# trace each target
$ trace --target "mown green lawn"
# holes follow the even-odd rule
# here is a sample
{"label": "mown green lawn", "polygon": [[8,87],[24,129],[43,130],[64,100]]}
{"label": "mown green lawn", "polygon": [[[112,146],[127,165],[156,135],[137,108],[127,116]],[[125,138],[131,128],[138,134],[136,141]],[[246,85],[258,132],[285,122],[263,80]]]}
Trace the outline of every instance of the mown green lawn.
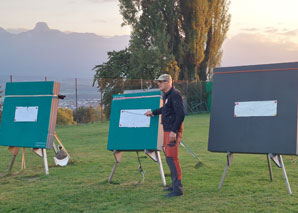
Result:
{"label": "mown green lawn", "polygon": [[[21,171],[21,154],[18,155],[11,175],[6,175],[11,156],[6,147],[0,147],[0,212],[298,212],[298,168],[295,169],[289,156],[283,156],[293,194],[289,196],[281,170],[273,165],[274,181],[270,183],[266,155],[258,155],[235,154],[232,166],[229,170],[222,189],[218,191],[218,187],[226,162],[226,154],[207,152],[207,146],[208,142],[209,114],[186,116],[185,123],[185,128],[183,141],[199,156],[201,163],[197,166],[198,161],[189,154],[186,149],[180,146],[180,159],[182,167],[183,183],[185,196],[168,199],[163,197],[166,193],[162,191],[162,184],[157,163],[146,157],[144,153],[140,153],[142,166],[145,171],[145,181],[142,183],[142,177],[138,169],[137,157],[135,152],[125,152],[123,158],[117,169],[112,184],[106,183],[114,163],[112,152],[106,150],[108,131],[108,122],[73,126],[57,126],[57,133],[73,159],[73,163],[65,167],[56,167],[53,160],[54,153],[51,149],[47,151],[50,175],[44,175],[43,160],[33,153],[30,149],[26,149],[26,170]],[[170,183],[169,171],[163,155],[162,159],[165,171],[167,183]]]}

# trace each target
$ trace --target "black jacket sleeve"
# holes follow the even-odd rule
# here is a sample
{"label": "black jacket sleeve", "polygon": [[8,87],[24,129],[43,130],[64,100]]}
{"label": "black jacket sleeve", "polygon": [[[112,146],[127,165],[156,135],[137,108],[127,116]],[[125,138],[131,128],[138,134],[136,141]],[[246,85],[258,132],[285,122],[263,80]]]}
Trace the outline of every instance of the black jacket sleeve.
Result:
{"label": "black jacket sleeve", "polygon": [[173,127],[171,131],[175,132],[176,133],[178,132],[180,128],[185,116],[184,111],[182,98],[180,94],[176,93],[173,96],[172,100],[172,104],[175,114],[175,121]]}
{"label": "black jacket sleeve", "polygon": [[161,114],[162,112],[163,107],[162,107],[158,109],[157,109],[152,112],[154,116],[157,115]]}

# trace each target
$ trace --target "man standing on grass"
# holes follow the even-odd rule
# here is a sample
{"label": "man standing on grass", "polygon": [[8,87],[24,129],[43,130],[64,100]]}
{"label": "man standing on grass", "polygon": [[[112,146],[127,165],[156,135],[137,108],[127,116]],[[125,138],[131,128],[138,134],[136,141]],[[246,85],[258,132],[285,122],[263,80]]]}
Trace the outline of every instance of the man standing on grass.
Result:
{"label": "man standing on grass", "polygon": [[183,103],[181,95],[179,91],[175,89],[172,85],[172,80],[171,76],[167,74],[163,74],[157,79],[159,88],[163,93],[163,99],[164,105],[160,108],[153,111],[154,112],[148,111],[144,115],[151,116],[162,115],[162,121],[164,132],[164,143],[163,145],[167,163],[170,169],[172,181],[172,185],[164,190],[169,191],[169,193],[164,197],[170,197],[179,196],[183,195],[183,190],[181,181],[182,179],[181,169],[178,157],[178,150],[180,142],[182,138],[184,116]]}

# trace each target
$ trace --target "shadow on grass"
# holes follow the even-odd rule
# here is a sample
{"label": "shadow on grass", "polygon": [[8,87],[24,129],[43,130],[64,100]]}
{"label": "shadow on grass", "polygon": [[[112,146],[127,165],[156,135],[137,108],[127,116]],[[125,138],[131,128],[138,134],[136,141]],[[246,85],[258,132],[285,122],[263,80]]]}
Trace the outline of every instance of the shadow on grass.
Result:
{"label": "shadow on grass", "polygon": [[112,181],[109,183],[108,180],[104,180],[104,181],[97,182],[100,184],[109,185],[109,184],[114,185],[120,185],[120,182]]}
{"label": "shadow on grass", "polygon": [[18,176],[23,174],[25,172],[23,171],[18,171],[14,172],[10,171],[11,172],[6,171],[8,172],[1,172],[0,174],[0,178],[11,177],[18,177]]}
{"label": "shadow on grass", "polygon": [[39,174],[35,174],[37,175],[22,176],[17,179],[28,181],[31,182],[37,181],[35,180],[41,179],[39,178],[44,175]]}
{"label": "shadow on grass", "polygon": [[143,184],[143,182],[141,181],[135,181],[123,182],[111,181],[110,183],[106,180],[102,181],[101,181],[96,184],[97,186],[97,184],[104,185],[115,185],[130,186],[138,186]]}
{"label": "shadow on grass", "polygon": [[119,185],[126,186],[139,186],[143,184],[145,182],[139,181],[132,181],[128,182],[124,182]]}
{"label": "shadow on grass", "polygon": [[[38,180],[44,175],[39,174],[25,175],[24,174],[25,171],[19,171],[12,173],[13,172],[0,173],[0,179],[2,179],[9,178],[6,180],[11,180],[15,179],[13,180],[24,181],[33,182]],[[4,183],[3,181],[2,184]]]}
{"label": "shadow on grass", "polygon": [[197,169],[203,166],[203,165],[202,161],[198,161],[195,165],[194,168]]}
{"label": "shadow on grass", "polygon": [[7,172],[0,172],[0,178],[10,176],[11,174]]}

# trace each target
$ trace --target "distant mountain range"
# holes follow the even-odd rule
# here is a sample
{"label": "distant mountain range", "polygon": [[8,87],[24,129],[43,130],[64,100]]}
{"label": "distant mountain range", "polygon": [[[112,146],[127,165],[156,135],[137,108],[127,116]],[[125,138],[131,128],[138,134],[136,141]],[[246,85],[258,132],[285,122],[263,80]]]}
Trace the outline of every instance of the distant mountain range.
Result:
{"label": "distant mountain range", "polygon": [[[4,29],[0,27],[0,85],[9,80],[9,75],[13,75],[14,81],[44,80],[45,75],[50,80],[54,80],[59,81],[66,78],[72,81],[75,77],[88,79],[90,83],[94,73],[91,69],[96,65],[101,64],[107,60],[107,51],[121,50],[128,46],[129,42],[129,36],[121,36],[105,37],[90,33],[79,33],[63,32],[54,29],[50,29],[47,24],[43,22],[38,22],[33,30],[17,29]],[[254,64],[278,63],[298,60],[298,44],[285,40],[285,42],[274,41],[269,34],[243,32],[227,39],[223,45],[224,52],[221,66],[234,66]],[[295,34],[298,35],[298,30]]]}
{"label": "distant mountain range", "polygon": [[30,76],[46,76],[53,79],[76,78],[74,77],[91,79],[95,73],[91,69],[96,65],[101,64],[107,60],[107,52],[110,51],[123,49],[128,46],[129,36],[121,36],[105,37],[90,33],[65,33],[54,29],[50,29],[47,24],[43,22],[38,22],[34,29],[23,32],[17,34],[13,34],[0,27],[0,81],[10,75],[17,76],[23,76],[27,78]]}

